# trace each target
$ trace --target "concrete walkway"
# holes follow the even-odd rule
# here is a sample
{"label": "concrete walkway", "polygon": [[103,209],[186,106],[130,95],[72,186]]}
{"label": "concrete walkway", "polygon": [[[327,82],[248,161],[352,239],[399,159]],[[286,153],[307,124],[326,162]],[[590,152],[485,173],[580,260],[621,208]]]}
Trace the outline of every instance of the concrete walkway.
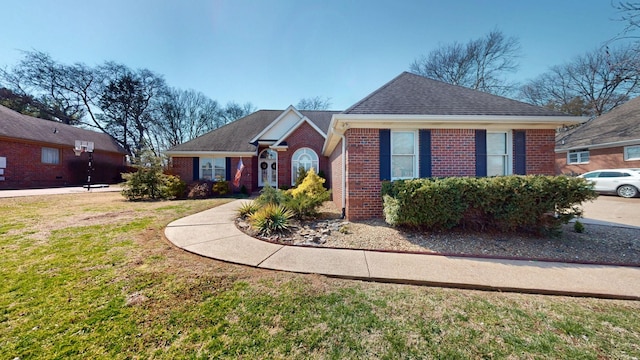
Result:
{"label": "concrete walkway", "polygon": [[492,259],[345,249],[318,248],[275,244],[253,238],[239,231],[235,226],[236,210],[242,203],[241,199],[215,208],[177,220],[169,224],[165,230],[165,235],[170,242],[187,251],[214,259],[261,268],[302,273],[311,273],[343,278],[449,287],[502,291],[640,300],[640,267],[608,266],[550,262]]}
{"label": "concrete walkway", "polygon": [[73,187],[62,187],[54,188],[32,189],[10,190],[0,190],[0,198],[24,197],[27,196],[50,195],[95,192],[115,192],[122,191],[122,188],[118,185],[107,185],[93,184],[90,189],[81,186]]}

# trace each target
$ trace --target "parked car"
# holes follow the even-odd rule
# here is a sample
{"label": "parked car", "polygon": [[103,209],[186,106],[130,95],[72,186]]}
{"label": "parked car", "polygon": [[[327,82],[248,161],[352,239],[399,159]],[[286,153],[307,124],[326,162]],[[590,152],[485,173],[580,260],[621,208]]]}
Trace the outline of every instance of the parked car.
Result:
{"label": "parked car", "polygon": [[621,197],[630,198],[638,196],[640,193],[640,169],[636,168],[629,168],[627,169],[605,169],[588,172],[579,176],[594,182],[594,191],[601,193],[607,193],[616,194]]}

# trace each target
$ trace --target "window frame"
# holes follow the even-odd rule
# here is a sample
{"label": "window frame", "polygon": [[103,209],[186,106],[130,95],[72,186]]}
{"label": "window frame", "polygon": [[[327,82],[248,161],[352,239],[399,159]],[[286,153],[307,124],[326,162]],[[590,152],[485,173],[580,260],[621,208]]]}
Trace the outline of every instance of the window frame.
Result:
{"label": "window frame", "polygon": [[[640,145],[631,145],[629,146],[625,146],[623,152],[624,161],[636,161],[640,160]],[[634,157],[630,157],[629,154],[628,150],[634,148],[635,151],[637,148],[638,154],[638,155]]]}
{"label": "window frame", "polygon": [[[207,157],[205,158],[201,158],[200,161],[199,178],[203,180],[209,180],[215,182],[222,181],[226,181],[226,158],[222,157]],[[206,171],[204,170],[211,171],[211,177],[207,178],[204,173]],[[211,162],[211,169],[205,169],[205,164],[206,166],[210,160]],[[222,175],[216,175],[220,173]]]}
{"label": "window frame", "polygon": [[[487,146],[486,148],[487,152],[486,157],[487,172],[487,176],[505,176],[513,174],[513,130],[492,130],[486,132],[486,142]],[[505,148],[505,152],[498,154],[499,153],[493,154],[489,153],[489,138],[490,134],[504,134]],[[490,157],[501,157],[504,159],[503,170],[504,174],[496,175],[491,175],[489,170],[490,160],[489,162]]]}
{"label": "window frame", "polygon": [[42,147],[41,150],[41,162],[42,164],[51,165],[59,165],[60,163],[60,149],[56,148],[46,147]]}
{"label": "window frame", "polygon": [[[418,145],[419,137],[417,130],[390,130],[390,151],[391,173],[391,181],[395,180],[412,179],[419,177],[418,172],[419,143]],[[394,153],[394,139],[396,134],[408,134],[413,134],[413,154],[408,153],[404,154],[405,153],[398,154]],[[412,176],[394,176],[394,163],[395,163],[394,159],[397,157],[407,157],[412,156]]]}
{"label": "window frame", "polygon": [[[571,165],[578,164],[588,164],[590,160],[590,153],[588,149],[582,149],[578,150],[574,150],[567,152],[567,164]],[[577,156],[576,161],[571,161],[571,155],[573,155],[574,154]],[[584,155],[585,153],[586,155],[586,161],[583,159]]]}
{"label": "window frame", "polygon": [[[311,164],[310,168],[314,168],[316,175],[319,171],[319,157],[317,153],[312,149],[307,147],[303,147],[296,150],[293,154],[291,158],[291,184],[292,186],[296,183],[297,179],[297,174],[299,167],[300,163],[299,162],[300,160],[295,158],[305,155],[308,155],[308,153],[312,154]],[[310,170],[305,168],[306,172]]]}

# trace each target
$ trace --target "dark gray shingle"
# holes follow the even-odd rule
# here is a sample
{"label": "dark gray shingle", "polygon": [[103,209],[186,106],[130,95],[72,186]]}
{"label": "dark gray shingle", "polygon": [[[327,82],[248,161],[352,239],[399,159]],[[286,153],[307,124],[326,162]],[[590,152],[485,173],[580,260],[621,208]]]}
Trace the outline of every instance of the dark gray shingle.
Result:
{"label": "dark gray shingle", "polygon": [[569,115],[518,101],[446,83],[410,73],[404,72],[345,111],[346,114],[375,114],[438,115],[485,115],[508,116],[569,116]]}

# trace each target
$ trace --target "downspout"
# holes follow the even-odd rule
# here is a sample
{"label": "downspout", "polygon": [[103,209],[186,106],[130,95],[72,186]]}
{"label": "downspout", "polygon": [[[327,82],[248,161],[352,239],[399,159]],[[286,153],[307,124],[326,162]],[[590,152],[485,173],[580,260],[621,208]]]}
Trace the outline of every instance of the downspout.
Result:
{"label": "downspout", "polygon": [[346,151],[346,138],[343,133],[341,136],[342,144],[341,143],[342,149],[342,185],[341,189],[342,195],[341,193],[342,200],[341,198],[342,204],[342,211],[341,218],[344,219],[346,218],[346,158],[347,160]]}

